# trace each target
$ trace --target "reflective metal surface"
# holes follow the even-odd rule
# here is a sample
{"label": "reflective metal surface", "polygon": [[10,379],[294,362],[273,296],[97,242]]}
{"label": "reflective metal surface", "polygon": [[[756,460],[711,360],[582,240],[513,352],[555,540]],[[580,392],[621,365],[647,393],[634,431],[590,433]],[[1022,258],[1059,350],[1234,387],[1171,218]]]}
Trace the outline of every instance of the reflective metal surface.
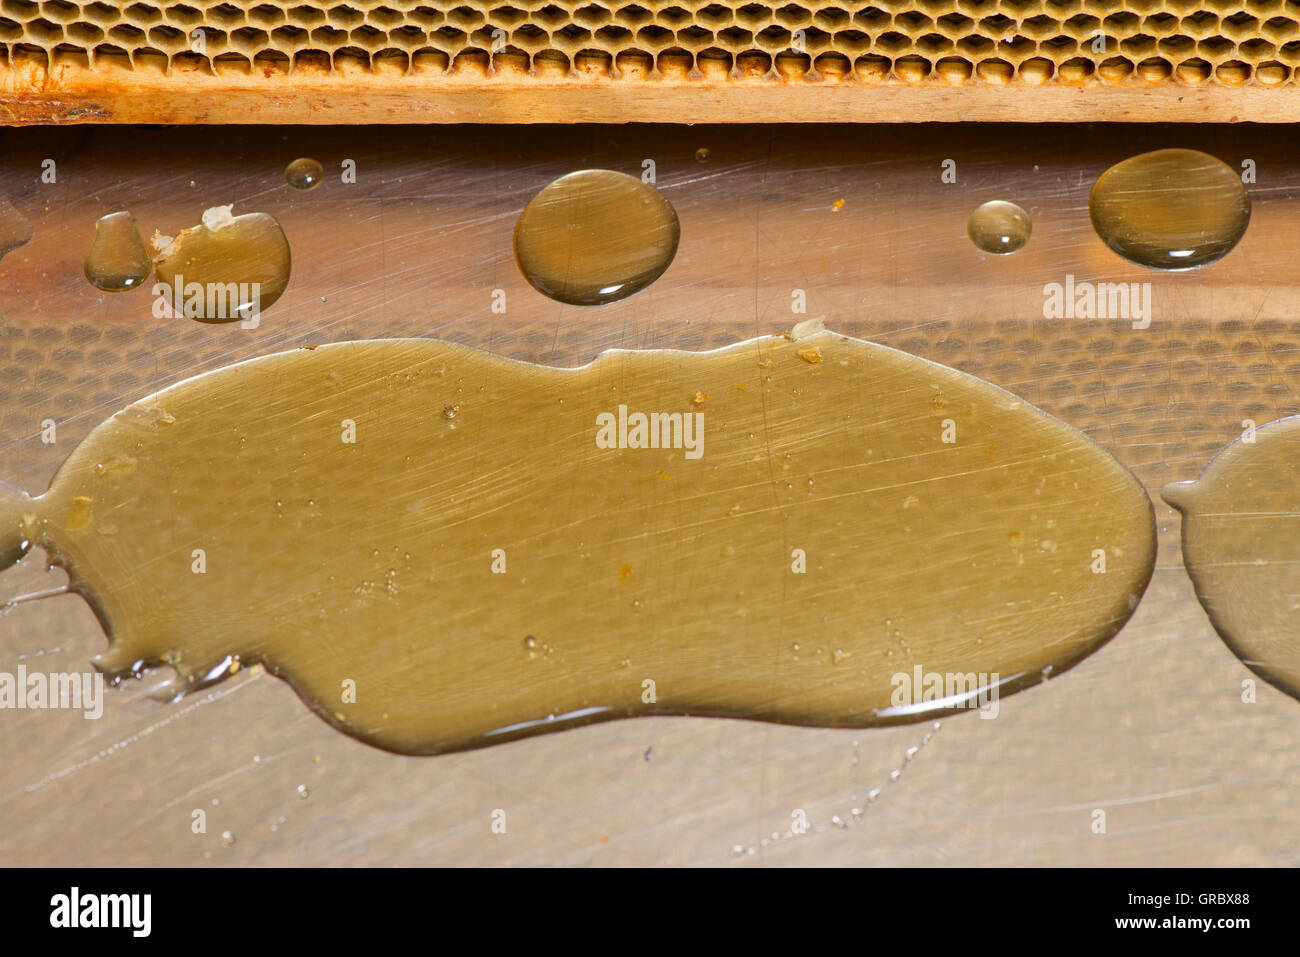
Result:
{"label": "reflective metal surface", "polygon": [[[379,336],[432,336],[535,362],[579,366],[607,348],[705,348],[786,329],[805,318],[979,375],[1083,430],[1133,470],[1149,490],[1195,475],[1244,425],[1299,412],[1300,334],[1293,248],[1300,186],[1289,127],[693,127],[93,130],[7,131],[0,138],[0,190],[34,225],[34,239],[0,261],[0,478],[37,493],[87,430],[130,401],[196,372],[291,346]],[[1157,499],[1161,551],[1149,592],[1121,634],[1070,673],[1003,702],[996,721],[966,714],[929,726],[836,732],[697,718],[639,718],[433,759],[393,757],[335,733],[272,676],[243,673],[172,706],[146,697],[150,678],[111,693],[98,722],[69,711],[0,711],[0,858],[15,864],[427,863],[624,864],[1294,864],[1300,861],[1300,703],[1259,681],[1254,703],[1243,702],[1243,682],[1254,677],[1216,636],[1181,565],[1178,513]],[[639,175],[647,158],[682,224],[674,264],[645,291],[604,307],[566,307],[533,291],[514,265],[510,235],[521,209],[541,187],[573,169],[603,167]],[[110,295],[88,285],[81,271],[100,215],[129,209],[145,236],[193,225],[207,206],[275,215],[293,250],[291,283],[254,329],[153,317],[150,289]],[[1122,261],[1092,231],[1086,202],[1097,175],[1126,156],[1169,145],[1202,149],[1253,175],[1251,225],[1235,251],[1203,270],[1163,274]],[[105,641],[89,609],[74,597],[20,603],[0,620],[0,669],[84,670]],[[1033,241],[1011,257],[982,254],[965,235],[970,210],[992,198],[1016,202],[1033,217]],[[57,585],[34,558],[3,576],[5,596]],[[299,155],[320,159],[326,178],[309,193],[285,185],[284,166]],[[1099,283],[1127,285],[1126,310],[1115,296],[1064,296]],[[40,182],[44,159],[55,160],[57,182]],[[44,420],[57,421],[57,441],[42,443]],[[192,833],[193,811],[205,811],[206,833]],[[494,811],[505,811],[507,833],[493,833]],[[802,810],[810,832],[787,837]],[[956,183],[944,183],[945,160],[955,161]]]}

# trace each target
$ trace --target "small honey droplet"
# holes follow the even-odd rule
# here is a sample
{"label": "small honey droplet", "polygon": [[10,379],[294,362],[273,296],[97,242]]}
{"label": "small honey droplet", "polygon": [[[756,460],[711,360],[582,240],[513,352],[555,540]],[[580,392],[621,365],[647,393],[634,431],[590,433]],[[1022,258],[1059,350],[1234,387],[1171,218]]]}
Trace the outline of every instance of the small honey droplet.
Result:
{"label": "small honey droplet", "polygon": [[968,219],[967,232],[973,244],[982,251],[998,255],[1005,255],[1013,253],[1024,247],[1030,238],[1032,226],[1029,215],[1017,204],[1000,200],[994,200],[983,204],[975,209]]}
{"label": "small honey droplet", "polygon": [[286,166],[284,173],[286,182],[292,187],[299,190],[310,190],[319,185],[323,178],[324,172],[322,164],[315,159],[304,157],[293,161]]}
{"label": "small honey droplet", "polygon": [[98,289],[108,292],[120,292],[135,288],[144,283],[152,271],[152,262],[139,232],[135,219],[129,212],[119,211],[104,216],[96,222],[93,242],[84,264],[84,273],[88,281]]}

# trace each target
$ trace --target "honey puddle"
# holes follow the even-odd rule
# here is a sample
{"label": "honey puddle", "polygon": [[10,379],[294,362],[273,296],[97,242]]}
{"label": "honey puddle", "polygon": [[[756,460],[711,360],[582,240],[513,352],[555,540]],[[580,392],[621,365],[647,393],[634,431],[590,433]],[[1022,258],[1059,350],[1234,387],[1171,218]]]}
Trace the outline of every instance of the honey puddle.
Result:
{"label": "honey puddle", "polygon": [[147,279],[152,270],[152,262],[141,238],[134,217],[128,212],[120,211],[103,216],[96,222],[94,239],[84,265],[84,273],[90,283],[103,291],[118,292],[138,287]]}
{"label": "honey puddle", "polygon": [[157,282],[165,285],[175,312],[188,318],[209,322],[225,322],[250,319],[273,305],[284,292],[291,274],[291,256],[288,242],[278,221],[266,212],[233,216],[229,206],[207,209],[199,225],[181,231],[174,239],[166,240],[155,265]]}
{"label": "honey puddle", "polygon": [[0,197],[0,259],[31,240],[33,235],[33,230],[29,221],[12,204],[7,198]]}
{"label": "honey puddle", "polygon": [[1173,483],[1164,488],[1163,498],[1183,513],[1183,560],[1199,599],[1224,642],[1248,667],[1291,696],[1300,697],[1300,520],[1300,416],[1272,422],[1251,431],[1216,455],[1196,481]]}
{"label": "honey puddle", "polygon": [[515,254],[520,270],[534,288],[553,299],[572,305],[597,305],[623,299],[649,286],[665,272],[675,256],[679,239],[679,220],[671,204],[657,189],[632,176],[609,170],[583,170],[563,176],[540,191],[528,204],[518,220],[514,235]]}
{"label": "honey puddle", "polygon": [[1208,153],[1186,149],[1165,149],[1134,156],[1111,167],[1098,179],[1089,197],[1090,218],[1099,237],[1117,254],[1139,265],[1168,270],[1188,269],[1216,261],[1231,251],[1243,236],[1250,220],[1251,204],[1239,172]]}
{"label": "honey puddle", "polygon": [[[850,728],[934,718],[993,690],[1004,696],[1067,669],[1113,636],[1133,611],[1151,574],[1155,548],[1151,503],[1140,484],[1107,453],[1076,431],[995,386],[920,358],[809,326],[710,352],[610,351],[578,370],[532,366],[431,339],[348,342],[270,355],[197,376],[130,405],[91,432],[36,500],[11,490],[0,500],[0,560],[15,561],[31,543],[43,547],[95,610],[110,639],[96,663],[112,675],[170,663],[181,693],[258,662],[287,680],[321,717],[350,735],[394,752],[431,755],[602,720],[655,713],[724,716]],[[965,693],[899,701],[900,675],[968,677]]]}

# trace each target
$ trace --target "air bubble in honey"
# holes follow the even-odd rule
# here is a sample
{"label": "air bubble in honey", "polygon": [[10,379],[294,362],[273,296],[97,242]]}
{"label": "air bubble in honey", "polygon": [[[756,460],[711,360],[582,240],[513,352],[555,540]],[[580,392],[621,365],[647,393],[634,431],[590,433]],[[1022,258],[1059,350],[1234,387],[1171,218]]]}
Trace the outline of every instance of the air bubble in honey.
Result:
{"label": "air bubble in honey", "polygon": [[129,212],[119,211],[104,216],[96,222],[93,242],[84,264],[84,274],[89,282],[101,291],[120,292],[136,288],[145,282],[152,270],[152,263],[133,216]]}
{"label": "air bubble in honey", "polygon": [[1238,172],[1212,155],[1189,149],[1164,149],[1128,158],[1103,173],[1091,191],[1089,206],[1091,221],[1099,237],[1117,254],[1139,265],[1166,270],[1188,269],[1214,262],[1232,250],[1245,233],[1251,214],[1251,202]]}
{"label": "air bubble in honey", "polygon": [[522,212],[514,232],[515,255],[521,272],[535,289],[558,301],[574,305],[597,305],[621,300],[649,286],[669,267],[677,250],[680,224],[671,203],[655,188],[630,175],[608,170],[585,170],[563,176],[540,191]]}

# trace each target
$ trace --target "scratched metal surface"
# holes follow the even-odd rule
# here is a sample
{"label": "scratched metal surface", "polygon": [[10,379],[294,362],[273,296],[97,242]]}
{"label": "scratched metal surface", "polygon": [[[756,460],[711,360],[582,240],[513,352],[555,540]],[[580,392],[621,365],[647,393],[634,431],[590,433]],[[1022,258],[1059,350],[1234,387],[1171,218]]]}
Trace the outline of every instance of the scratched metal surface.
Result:
{"label": "scratched metal surface", "polygon": [[[529,361],[574,366],[611,347],[709,347],[790,327],[793,289],[834,329],[900,348],[990,379],[1092,435],[1153,489],[1194,475],[1242,426],[1300,412],[1295,230],[1300,217],[1300,171],[1291,127],[927,127],[164,129],[25,130],[0,133],[0,189],[32,223],[36,238],[0,263],[0,477],[37,493],[86,431],[125,403],[196,372],[297,344],[376,336],[438,336]],[[392,757],[333,732],[274,677],[244,673],[173,706],[150,700],[142,683],[110,692],[100,721],[63,711],[0,711],[0,862],[11,864],[1014,864],[1300,864],[1300,703],[1261,683],[1255,704],[1240,700],[1247,672],[1211,630],[1181,565],[1176,514],[1157,500],[1161,552],[1150,591],[1126,629],[1073,671],[1003,703],[996,721],[967,715],[891,730],[827,731],[712,719],[666,718],[621,721],[436,759]],[[647,158],[681,218],[682,240],[675,263],[650,290],[605,308],[564,307],[533,292],[513,266],[510,230],[529,197],[558,174],[594,165],[638,173]],[[146,234],[192,226],[207,205],[278,216],[294,250],[293,282],[256,331],[151,317],[149,291],[103,295],[81,277],[96,217],[129,208]],[[1229,258],[1198,272],[1167,276],[1123,264],[1092,233],[1085,208],[1090,184],[1108,164],[1145,149],[1178,145],[1257,165],[1252,227]],[[84,671],[105,640],[82,600],[67,596],[18,605],[0,620],[0,670]],[[1143,331],[1122,320],[1045,320],[1043,286],[1070,275],[1092,281],[1153,283],[1153,323]],[[968,211],[994,197],[1020,202],[1034,218],[1032,242],[1012,258],[982,256],[963,234]],[[283,184],[282,167],[297,155],[317,156],[331,173],[319,189],[299,194]],[[59,583],[35,555],[0,578],[6,597]],[[786,838],[796,808],[807,814],[810,833]],[[44,418],[58,421],[58,443],[40,442]],[[339,182],[342,160],[356,160],[357,183]],[[957,184],[940,182],[941,161],[956,160]],[[57,183],[38,182],[45,158],[57,162]],[[493,810],[506,810],[507,833],[491,833]],[[506,291],[506,315],[491,312],[495,289]],[[1093,834],[1094,810],[1106,811],[1107,834]],[[206,811],[206,833],[191,832],[196,809]]]}

